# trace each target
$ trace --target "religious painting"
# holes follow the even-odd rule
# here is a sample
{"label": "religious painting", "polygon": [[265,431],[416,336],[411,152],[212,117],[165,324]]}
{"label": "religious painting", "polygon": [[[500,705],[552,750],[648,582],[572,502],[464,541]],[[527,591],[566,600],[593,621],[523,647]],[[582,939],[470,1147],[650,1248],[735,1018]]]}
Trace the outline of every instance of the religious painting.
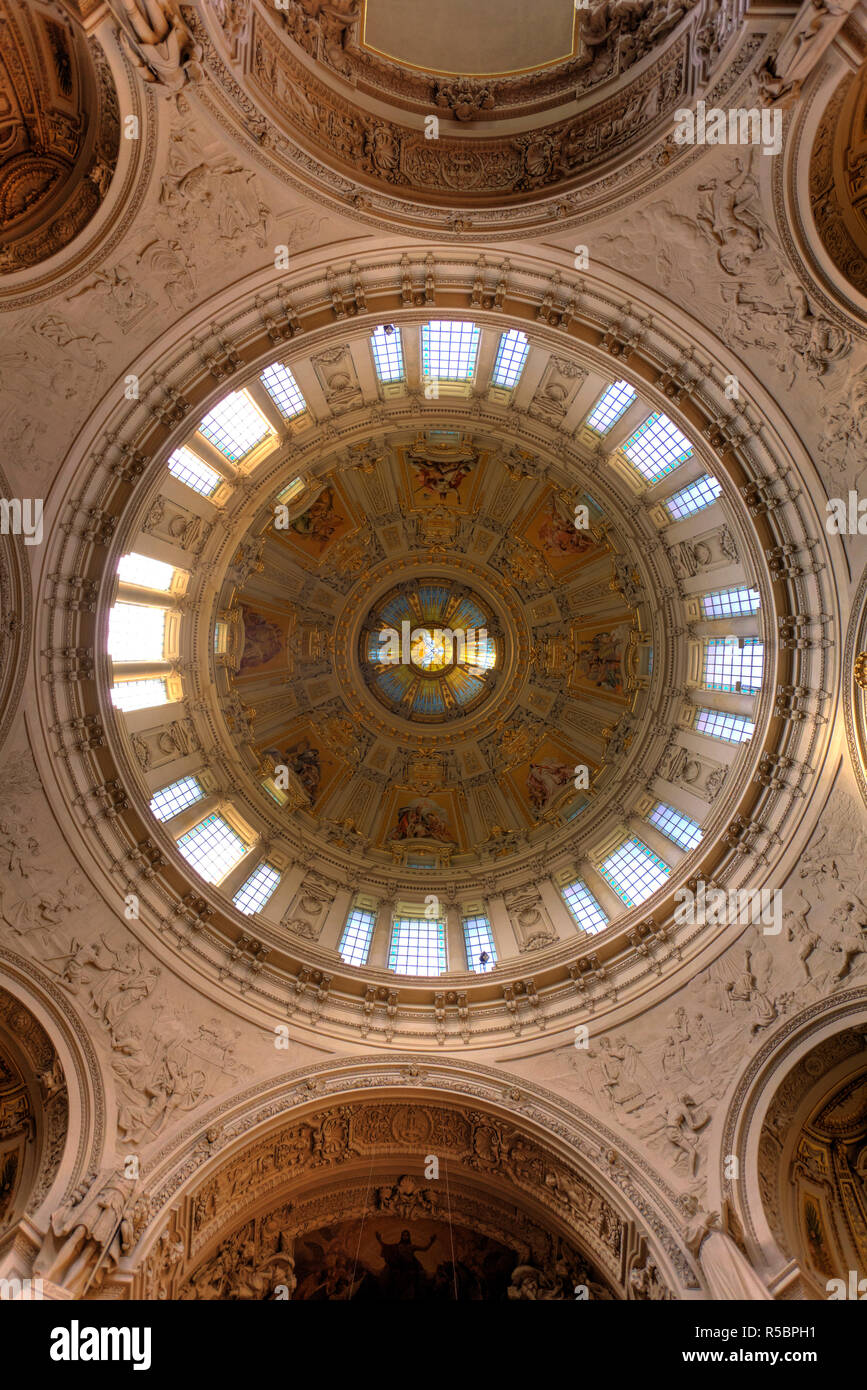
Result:
{"label": "religious painting", "polygon": [[406,801],[397,807],[397,820],[389,838],[397,840],[407,840],[421,838],[435,839],[444,843],[455,843],[454,838],[450,831],[448,823],[440,806],[429,797],[417,796]]}
{"label": "religious painting", "polygon": [[579,757],[564,740],[550,736],[545,738],[531,754],[511,768],[505,775],[507,781],[524,814],[532,821],[568,799],[574,791],[575,769],[577,764],[587,759]]}
{"label": "religious painting", "polygon": [[531,762],[527,779],[527,787],[531,804],[536,811],[544,811],[555,798],[562,788],[574,782],[575,774],[574,767],[555,759],[544,759],[539,762]]}
{"label": "religious painting", "polygon": [[621,695],[625,689],[624,658],[628,643],[629,626],[622,623],[616,627],[599,631],[576,643],[574,665],[572,669],[572,682],[587,685],[602,691]]}
{"label": "religious painting", "polygon": [[556,575],[569,570],[599,553],[599,544],[589,529],[576,529],[573,514],[564,500],[555,490],[549,489],[533,510],[522,533],[526,541],[543,555]]}
{"label": "religious painting", "polygon": [[503,1244],[458,1225],[427,1219],[398,1218],[388,1214],[375,1214],[367,1219],[339,1222],[298,1237],[295,1243],[295,1272],[297,1280],[293,1301],[506,1301],[515,1267],[520,1267],[520,1257]]}
{"label": "religious painting", "polygon": [[274,759],[275,763],[285,765],[298,779],[308,799],[309,807],[314,807],[332,788],[336,780],[344,769],[344,765],[329,748],[326,742],[306,723],[301,729],[263,750]]}
{"label": "religious painting", "polygon": [[378,842],[384,845],[409,844],[415,841],[430,841],[451,848],[463,843],[465,838],[460,814],[454,793],[441,791],[421,795],[415,789],[405,788],[391,791],[384,803],[379,826]]}
{"label": "religious painting", "polygon": [[285,529],[275,529],[274,535],[316,561],[320,561],[333,545],[357,528],[350,506],[336,485],[331,484],[323,489],[304,512],[289,523]]}
{"label": "religious painting", "polygon": [[240,663],[240,675],[248,675],[254,672],[258,673],[286,663],[287,625],[284,616],[267,610],[261,611],[244,604],[242,610],[244,633],[244,645]]}
{"label": "religious painting", "polygon": [[421,437],[409,448],[399,451],[410,504],[413,509],[443,508],[462,510],[468,507],[478,487],[480,452],[472,443],[459,440],[433,441]]}

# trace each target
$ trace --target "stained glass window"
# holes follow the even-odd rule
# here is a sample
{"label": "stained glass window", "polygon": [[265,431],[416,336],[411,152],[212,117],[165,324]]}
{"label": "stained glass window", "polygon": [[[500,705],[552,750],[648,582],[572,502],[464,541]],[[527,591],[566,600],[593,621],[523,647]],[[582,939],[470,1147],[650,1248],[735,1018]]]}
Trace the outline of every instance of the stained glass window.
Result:
{"label": "stained glass window", "polygon": [[307,408],[305,400],[290,369],[280,362],[268,367],[261,375],[261,381],[286,419],[292,418],[304,412]]}
{"label": "stained glass window", "polygon": [[272,865],[264,863],[259,865],[234,896],[233,903],[246,916],[259,911],[265,906],[275,890],[280,880],[280,872]]}
{"label": "stained glass window", "polygon": [[635,836],[625,842],[602,862],[599,870],[628,907],[636,906],[656,892],[665,882],[671,868]]}
{"label": "stained glass window", "polygon": [[445,924],[442,919],[435,919],[402,917],[394,921],[389,957],[389,968],[399,974],[410,975],[439,975],[446,971]]}
{"label": "stained glass window", "polygon": [[356,966],[363,966],[368,959],[376,917],[375,912],[363,909],[355,908],[349,913],[339,944],[338,951],[345,963]]}
{"label": "stained glass window", "polygon": [[393,325],[388,325],[391,331],[387,331],[386,326],[380,325],[371,336],[370,342],[379,381],[384,383],[402,381],[404,377],[404,368],[401,337],[400,330]]}
{"label": "stained glass window", "polygon": [[693,514],[712,504],[721,494],[721,485],[718,480],[708,475],[703,475],[665,500],[665,505],[673,520],[678,520]]}
{"label": "stained glass window", "polygon": [[620,380],[609,386],[597,401],[586,421],[587,425],[598,433],[605,434],[628,409],[636,397],[636,391],[628,382]]}
{"label": "stained glass window", "polygon": [[490,923],[485,915],[471,915],[463,917],[463,927],[468,969],[475,973],[487,973],[494,969],[497,962],[497,955]]}
{"label": "stained glass window", "polygon": [[218,883],[241,859],[247,848],[243,841],[220,815],[212,814],[177,840],[178,849],[191,865],[207,882]]}
{"label": "stained glass window", "polygon": [[423,373],[426,378],[444,381],[460,381],[471,380],[475,371],[480,331],[473,322],[434,320],[422,327],[422,347]]}
{"label": "stained glass window", "polygon": [[624,454],[649,483],[654,483],[691,456],[693,451],[691,444],[667,416],[655,412],[644,421],[623,446]]}
{"label": "stained glass window", "polygon": [[517,383],[522,373],[529,350],[529,345],[526,335],[517,330],[511,329],[501,335],[493,371],[492,380],[494,385],[504,388],[513,388]]}
{"label": "stained glass window", "polygon": [[701,828],[693,819],[663,802],[659,802],[647,819],[677,845],[684,850],[690,850],[699,844],[703,835]]}
{"label": "stained glass window", "polygon": [[228,394],[201,422],[198,428],[201,434],[232,462],[238,462],[269,434],[271,427],[244,390]]}
{"label": "stained glass window", "polygon": [[753,737],[755,725],[753,721],[745,716],[706,708],[699,708],[695,726],[697,731],[713,737],[736,743],[749,741]]}
{"label": "stained glass window", "polygon": [[608,923],[607,916],[582,879],[577,879],[572,883],[562,887],[562,894],[577,925],[586,932],[595,933],[604,929]]}
{"label": "stained glass window", "polygon": [[203,789],[196,779],[188,776],[181,779],[156,792],[149,803],[151,811],[158,820],[165,821],[171,818],[190,805],[203,798],[205,794]]}
{"label": "stained glass window", "polygon": [[704,686],[709,689],[734,693],[754,694],[761,690],[763,673],[763,644],[756,638],[725,637],[706,639],[704,661]]}

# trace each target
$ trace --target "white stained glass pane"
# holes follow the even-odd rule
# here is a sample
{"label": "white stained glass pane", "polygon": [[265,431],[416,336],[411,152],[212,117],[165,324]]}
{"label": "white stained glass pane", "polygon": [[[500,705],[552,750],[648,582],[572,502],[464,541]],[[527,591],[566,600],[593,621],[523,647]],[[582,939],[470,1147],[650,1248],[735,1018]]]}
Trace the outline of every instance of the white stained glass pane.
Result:
{"label": "white stained glass pane", "polygon": [[667,804],[659,802],[647,819],[677,845],[684,850],[690,850],[699,844],[703,836],[703,832],[697,822]]}
{"label": "white stained glass pane", "polygon": [[608,387],[596,403],[586,422],[589,427],[601,434],[606,433],[625,412],[636,398],[636,391],[628,382],[619,380]]}
{"label": "white stained glass pane", "polygon": [[692,455],[693,449],[688,440],[665,415],[654,413],[633,433],[623,446],[623,453],[650,484],[657,481]]}
{"label": "white stained glass pane", "polygon": [[562,888],[562,893],[568,907],[578,926],[589,933],[596,933],[608,925],[608,917],[582,879],[579,879]]}
{"label": "white stained glass pane", "polygon": [[370,341],[378,379],[382,382],[402,381],[404,377],[404,368],[400,330],[393,325],[388,325],[392,332],[387,332],[385,326],[379,326],[371,336]]}
{"label": "white stained glass pane", "polygon": [[463,926],[468,969],[474,973],[487,973],[494,969],[497,962],[496,950],[490,923],[485,915],[472,915],[463,918]]}
{"label": "white stained glass pane", "polygon": [[306,402],[290,369],[283,364],[277,363],[268,367],[261,375],[261,381],[285,417],[292,418],[304,412],[307,408]]}
{"label": "white stained glass pane", "polygon": [[221,481],[220,476],[187,447],[183,446],[171,455],[168,461],[168,469],[173,476],[196,492],[204,496],[210,496],[215,492]]}
{"label": "white stained glass pane", "polygon": [[464,648],[466,663],[474,672],[481,673],[496,666],[497,658],[496,645],[493,639],[486,634],[483,638],[479,631],[470,639],[466,637]]}
{"label": "white stained glass pane", "polygon": [[745,716],[706,708],[699,708],[695,726],[698,732],[734,743],[750,741],[754,733],[754,722]]}
{"label": "white stained glass pane", "polygon": [[721,485],[716,478],[707,475],[703,475],[685,488],[674,494],[665,501],[665,505],[673,520],[678,520],[693,514],[712,504],[721,494]]}
{"label": "white stained glass pane", "polygon": [[238,862],[246,851],[245,844],[232,828],[218,814],[212,814],[177,840],[178,849],[191,865],[207,882],[218,883]]}
{"label": "white stained glass pane", "polygon": [[355,908],[349,914],[339,943],[338,950],[344,962],[354,966],[363,966],[367,961],[377,914],[371,911]]}
{"label": "white stained glass pane", "polygon": [[445,381],[463,381],[472,379],[475,369],[480,333],[478,327],[471,322],[434,320],[422,327],[422,344],[423,374],[426,378]]}
{"label": "white stained glass pane", "polygon": [[140,709],[154,707],[169,703],[165,679],[155,678],[118,682],[113,685],[111,691],[112,702],[115,707],[125,712],[130,712]]}
{"label": "white stained glass pane", "polygon": [[122,581],[163,592],[169,592],[175,572],[174,566],[136,553],[131,553],[122,557],[118,565],[118,574]]}
{"label": "white stained glass pane", "polygon": [[270,433],[270,428],[264,417],[244,391],[229,393],[199,424],[199,432],[232,462],[237,462]]}
{"label": "white stained glass pane", "polygon": [[107,651],[113,661],[118,663],[156,661],[163,660],[166,610],[147,606],[127,603],[116,603],[110,613]]}
{"label": "white stained glass pane", "polygon": [[151,811],[159,821],[166,821],[190,805],[203,798],[205,794],[203,789],[194,777],[185,777],[156,792],[149,804]]}
{"label": "white stained glass pane", "polygon": [[513,388],[517,383],[522,373],[529,350],[529,344],[525,333],[512,329],[502,334],[500,339],[492,377],[493,384],[505,388]]}
{"label": "white stained glass pane", "polygon": [[708,593],[702,596],[702,604],[705,617],[709,619],[738,616],[751,616],[757,613],[760,606],[760,596],[757,590],[743,586],[738,586]]}
{"label": "white stained glass pane", "polygon": [[706,639],[704,662],[704,686],[709,689],[742,694],[754,694],[761,690],[763,674],[763,644],[756,638],[743,638],[731,637]]}
{"label": "white stained glass pane", "polygon": [[395,973],[409,975],[439,975],[446,971],[445,936],[445,925],[443,920],[420,918],[400,918],[395,920],[389,954],[389,966]]}
{"label": "white stained glass pane", "polygon": [[649,897],[663,885],[670,871],[670,867],[635,836],[626,842],[604,860],[599,870],[628,907],[636,906]]}
{"label": "white stained glass pane", "polygon": [[259,911],[265,906],[275,890],[280,880],[280,872],[272,865],[265,863],[259,865],[234,896],[233,903],[242,912],[248,915]]}

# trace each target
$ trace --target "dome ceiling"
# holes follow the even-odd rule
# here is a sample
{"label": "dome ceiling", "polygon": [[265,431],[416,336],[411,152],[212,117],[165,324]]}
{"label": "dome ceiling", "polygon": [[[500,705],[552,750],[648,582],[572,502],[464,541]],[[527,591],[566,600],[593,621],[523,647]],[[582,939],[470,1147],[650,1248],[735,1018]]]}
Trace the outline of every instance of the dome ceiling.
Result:
{"label": "dome ceiling", "polygon": [[[459,19],[444,24],[441,8],[389,0],[344,0],[329,6],[314,0],[288,0],[285,9],[252,0],[249,6],[218,0],[189,19],[210,82],[204,98],[250,131],[262,161],[330,198],[351,201],[355,210],[427,228],[440,223],[459,233],[477,226],[492,233],[498,220],[517,228],[578,212],[576,199],[555,200],[599,178],[599,196],[611,196],[602,174],[618,158],[618,191],[655,173],[679,154],[671,139],[671,114],[720,71],[744,37],[740,4],[696,4],[689,0],[641,0],[582,8],[546,0],[539,6],[485,2],[468,8],[450,0]],[[736,64],[730,64],[720,88],[737,79]],[[622,167],[627,147],[632,167]]]}
{"label": "dome ceiling", "polygon": [[86,42],[79,28],[52,6],[0,0],[0,272],[26,268],[50,257],[70,242],[94,216],[107,192],[118,155],[120,129],[117,96],[101,46]]}
{"label": "dome ceiling", "polygon": [[[125,535],[107,628],[113,705],[106,719],[144,821],[147,862],[170,865],[234,912],[277,924],[282,941],[301,938],[319,960],[310,979],[331,986],[325,963],[366,966],[373,918],[396,907],[412,938],[427,896],[440,915],[430,955],[417,955],[392,934],[390,970],[422,976],[462,968],[484,972],[526,951],[567,950],[570,935],[601,932],[689,875],[726,830],[756,756],[749,741],[771,712],[761,673],[769,592],[742,501],[715,476],[716,462],[694,430],[688,438],[639,383],[615,376],[610,360],[519,319],[472,308],[459,319],[409,309],[387,319],[345,311],[339,322],[303,350],[286,344],[211,398],[209,410],[181,414],[162,480]],[[443,902],[476,924],[465,948],[448,927]],[[194,886],[182,911],[212,911]],[[534,984],[521,978],[514,987],[532,1008]],[[337,939],[358,927],[358,951]],[[482,267],[471,298],[485,303]],[[386,1030],[394,1003],[383,986]]]}
{"label": "dome ceiling", "polygon": [[[252,350],[228,336],[161,395],[110,470],[119,520],[97,553],[104,573],[96,608],[64,609],[63,650],[97,648],[92,680],[44,687],[58,728],[82,729],[82,758],[99,761],[98,783],[84,786],[88,833],[110,853],[112,881],[130,884],[147,921],[252,1001],[280,999],[311,1026],[439,1046],[449,1035],[487,1047],[555,1016],[568,1020],[613,968],[645,992],[668,979],[655,951],[668,936],[675,889],[697,875],[739,881],[764,830],[753,809],[767,787],[782,805],[798,795],[773,776],[775,738],[806,732],[788,687],[789,629],[776,623],[774,586],[759,539],[766,483],[735,484],[753,410],[727,411],[716,366],[674,361],[663,338],[639,350],[630,305],[616,319],[592,293],[518,269],[450,259],[445,305],[435,299],[444,264],[407,254],[322,276],[296,300],[287,289],[250,308]],[[408,705],[445,653],[432,620],[454,612],[484,614],[491,643],[479,697],[426,719]],[[391,663],[369,658],[385,604],[401,658],[404,610],[430,620],[409,629],[408,675],[390,689]],[[81,524],[89,535],[106,511],[105,468],[94,456],[94,501]],[[680,933],[704,944],[715,932],[703,919]],[[81,689],[90,698],[70,725],[67,698]],[[52,574],[73,574],[79,559],[51,557]],[[404,292],[422,276],[426,306]],[[457,972],[445,987],[427,977]]]}
{"label": "dome ceiling", "polygon": [[[465,430],[426,430],[408,440],[405,431],[378,441],[375,472],[351,467],[319,473],[315,494],[284,531],[270,525],[258,540],[259,561],[216,622],[238,630],[234,656],[216,659],[215,682],[234,730],[240,700],[262,764],[283,767],[289,802],[306,829],[350,839],[372,859],[387,857],[430,867],[464,856],[508,852],[578,815],[607,757],[607,744],[625,712],[642,707],[640,619],[619,586],[633,573],[626,562],[620,574],[596,504],[595,530],[576,531],[573,495],[539,476],[528,454],[523,477],[492,440]],[[574,784],[580,766],[586,768],[581,791]]]}

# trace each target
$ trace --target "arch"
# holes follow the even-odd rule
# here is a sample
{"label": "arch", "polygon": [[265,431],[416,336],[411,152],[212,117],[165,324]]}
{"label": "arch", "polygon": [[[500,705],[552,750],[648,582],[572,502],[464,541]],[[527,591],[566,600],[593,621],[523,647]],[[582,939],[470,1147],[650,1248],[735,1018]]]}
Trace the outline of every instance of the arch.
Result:
{"label": "arch", "polygon": [[[303,1212],[307,1230],[329,1212],[329,1193],[346,1184],[352,1190],[348,1206],[356,1217],[364,1209],[363,1192],[369,1192],[368,1210],[400,1215],[399,1193],[384,1202],[372,1194],[376,1184],[394,1188],[402,1176],[411,1176],[419,1194],[410,1207],[442,1216],[445,1207],[424,1177],[424,1160],[434,1152],[457,1197],[482,1202],[502,1181],[536,1232],[566,1239],[619,1297],[695,1296],[702,1285],[677,1229],[684,1219],[673,1194],[641,1157],[605,1126],[534,1084],[504,1082],[493,1068],[441,1059],[372,1056],[325,1062],[274,1080],[216,1107],[155,1157],[133,1197],[151,1215],[130,1255],[119,1262],[115,1278],[135,1296],[155,1297],[162,1281],[174,1292],[247,1223],[288,1200],[311,1203]],[[320,1175],[329,1192],[316,1192]]]}

